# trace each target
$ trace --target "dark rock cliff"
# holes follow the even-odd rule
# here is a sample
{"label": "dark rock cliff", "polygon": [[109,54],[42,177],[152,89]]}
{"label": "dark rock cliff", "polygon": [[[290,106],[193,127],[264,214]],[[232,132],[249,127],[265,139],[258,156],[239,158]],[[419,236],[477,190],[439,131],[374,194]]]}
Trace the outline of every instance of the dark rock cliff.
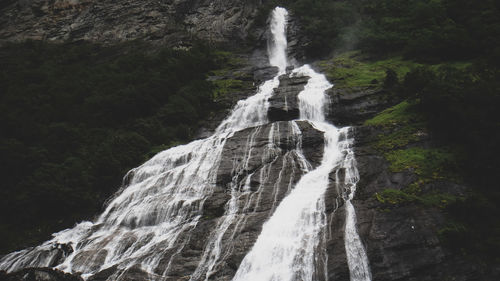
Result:
{"label": "dark rock cliff", "polygon": [[388,94],[385,90],[378,88],[359,87],[353,88],[346,88],[338,89],[334,87],[327,91],[327,93],[330,97],[331,105],[327,118],[334,124],[337,126],[347,126],[358,125],[395,103],[395,99]]}
{"label": "dark rock cliff", "polygon": [[48,268],[27,268],[11,274],[7,274],[0,270],[0,280],[5,281],[84,281],[81,277],[63,272],[61,271]]}
{"label": "dark rock cliff", "polygon": [[269,121],[286,120],[293,120],[299,118],[299,104],[297,96],[304,88],[308,81],[309,77],[295,77],[291,78],[285,75],[279,77],[280,81],[280,87],[274,90],[274,94],[269,100],[269,104],[268,117]]}
{"label": "dark rock cliff", "polygon": [[[203,253],[213,239],[217,238],[217,225],[231,216],[229,227],[220,239],[222,254],[209,280],[231,280],[245,255],[253,245],[261,231],[262,226],[274,209],[300,178],[303,173],[296,149],[299,141],[304,145],[303,155],[312,166],[318,166],[324,151],[316,147],[323,147],[323,134],[315,129],[308,122],[296,121],[302,137],[298,138],[293,132],[293,123],[285,121],[281,121],[239,131],[226,142],[218,171],[217,186],[214,192],[206,201],[204,205],[203,217],[194,229],[182,234],[176,243],[183,244],[181,251],[174,253],[165,253],[165,257],[154,271],[159,275],[169,266],[169,275],[161,280],[188,280],[203,262]],[[156,277],[137,268],[121,273],[121,278],[128,280],[142,280]],[[118,269],[109,268],[92,276],[89,280],[106,280]],[[232,189],[237,195],[235,213],[228,213],[228,203],[231,199]],[[270,130],[280,131],[273,147],[269,147]],[[202,268],[200,279],[193,276],[194,280],[203,280],[206,268]],[[251,152],[247,154],[249,146]]]}
{"label": "dark rock cliff", "polygon": [[258,0],[243,1],[239,0],[190,0],[144,1],[128,0],[124,1],[108,0],[103,1],[89,0],[20,0],[5,2],[0,8],[0,41],[22,41],[27,39],[55,41],[73,41],[84,40],[105,43],[111,43],[137,39],[160,42],[167,45],[181,47],[196,38],[217,43],[230,43],[234,41],[242,41],[248,37],[253,20],[258,7],[262,1]]}
{"label": "dark rock cliff", "polygon": [[[159,264],[154,273],[161,274],[168,266],[170,274],[165,280],[187,280],[198,267],[203,252],[212,238],[218,222],[228,216],[226,207],[231,197],[231,189],[236,186],[240,193],[234,221],[222,237],[224,257],[216,266],[210,280],[230,280],[245,255],[255,242],[264,222],[303,173],[297,155],[297,139],[292,137],[292,120],[299,117],[297,96],[307,81],[307,77],[280,77],[280,86],[270,100],[269,118],[273,123],[237,132],[226,143],[218,173],[216,190],[205,203],[203,217],[199,224],[178,242],[184,244],[182,252],[165,253],[166,259]],[[28,39],[59,41],[89,40],[108,43],[137,39],[149,40],[177,47],[187,45],[195,38],[222,43],[244,40],[251,32],[252,19],[261,1],[209,1],[177,0],[158,2],[151,1],[35,0],[6,1],[0,7],[0,41],[16,41]],[[437,231],[445,225],[446,215],[441,208],[424,206],[413,202],[390,208],[375,198],[377,194],[387,188],[399,190],[416,180],[415,171],[391,172],[387,161],[381,153],[372,147],[377,136],[388,132],[377,127],[358,126],[350,130],[356,140],[354,149],[360,175],[356,197],[353,202],[356,209],[359,233],[367,251],[374,280],[496,280],[484,275],[484,269],[467,262],[442,245]],[[395,103],[380,89],[355,88],[340,90],[333,88],[329,92],[331,100],[329,120],[336,125],[360,125],[367,119]],[[325,244],[328,255],[328,280],[349,280],[344,241],[345,210],[333,183],[326,193],[327,214],[329,221]],[[323,135],[306,122],[295,122],[300,129],[303,154],[312,166],[318,165],[322,158]],[[16,273],[6,274],[0,271],[0,280],[82,280],[78,277],[47,269],[25,269]],[[258,82],[273,76],[277,70],[267,66],[264,50],[260,49],[244,59],[251,61],[242,71],[248,75],[246,79]],[[301,57],[300,46],[307,39],[301,38],[296,22],[289,28],[291,48],[290,56]],[[426,187],[453,192],[459,195],[464,194],[465,186],[443,181]],[[139,269],[132,268],[122,274],[130,280],[142,280],[152,277]],[[105,280],[118,270],[112,267],[93,275],[89,280]],[[270,153],[268,145],[270,131],[278,128],[281,132]],[[200,137],[211,133],[222,117],[212,120]],[[232,103],[251,92],[253,86],[230,98]],[[246,146],[253,148],[251,155],[244,155]],[[233,74],[225,76],[211,79],[225,79]]]}
{"label": "dark rock cliff", "polygon": [[[382,135],[393,134],[397,128],[362,125],[364,121],[397,102],[382,90],[357,88],[345,91],[330,90],[331,102],[330,120],[337,124],[359,124],[351,130],[355,140],[354,147],[360,178],[353,203],[356,211],[358,231],[366,249],[370,264],[373,280],[495,280],[498,276],[498,269],[492,270],[471,261],[465,256],[458,254],[445,246],[439,233],[449,221],[443,206],[426,204],[416,201],[401,202],[388,204],[378,197],[385,189],[403,190],[417,181],[419,176],[415,170],[410,169],[400,172],[391,171],[389,162],[381,151],[376,149],[376,145]],[[330,238],[326,248],[329,254],[328,272],[331,280],[349,280],[343,243],[344,219],[344,209],[341,205],[329,226]],[[463,183],[459,184],[443,179],[423,183],[420,189],[431,194],[445,193],[457,197],[464,196],[468,187]],[[429,136],[424,136],[416,145],[431,147],[435,145]],[[327,196],[326,203],[337,197]]]}

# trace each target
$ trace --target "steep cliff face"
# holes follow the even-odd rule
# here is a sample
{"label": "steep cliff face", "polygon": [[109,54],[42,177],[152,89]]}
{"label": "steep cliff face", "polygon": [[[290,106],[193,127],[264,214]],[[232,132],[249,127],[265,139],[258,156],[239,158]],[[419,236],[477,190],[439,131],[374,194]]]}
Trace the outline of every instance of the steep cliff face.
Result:
{"label": "steep cliff face", "polygon": [[109,0],[101,1],[89,0],[21,0],[6,2],[0,12],[0,41],[22,41],[27,39],[55,41],[56,42],[85,40],[103,43],[111,43],[138,39],[158,42],[172,46],[181,46],[190,42],[195,38],[215,42],[229,43],[243,40],[249,35],[254,16],[261,1],[257,0],[246,1],[236,0],[223,1],[193,0],[142,1],[130,0],[123,1]]}
{"label": "steep cliff face", "polygon": [[[138,263],[122,268],[117,264],[98,271],[112,253],[98,247],[88,251],[82,251],[72,259],[75,267],[84,266],[92,271],[87,280],[139,280],[151,279],[172,280],[232,280],[245,256],[255,243],[265,223],[307,170],[304,166],[319,167],[323,153],[324,134],[307,121],[292,121],[300,115],[298,95],[304,88],[310,78],[306,76],[283,76],[269,101],[267,116],[271,123],[249,127],[235,132],[224,143],[216,173],[215,187],[205,200],[195,201],[192,216],[201,216],[199,222],[179,232],[172,245],[163,244],[153,250],[161,253],[148,273]],[[400,201],[387,203],[378,196],[388,189],[403,190],[418,180],[418,173],[412,168],[393,172],[388,161],[382,152],[374,148],[381,135],[392,135],[397,129],[361,125],[366,120],[395,103],[381,89],[356,87],[342,90],[331,88],[327,119],[338,125],[360,125],[348,130],[350,137],[355,137],[354,150],[360,177],[353,203],[357,214],[359,234],[366,249],[374,280],[484,280],[483,269],[465,262],[443,246],[438,233],[445,223],[445,214],[439,204],[429,207],[416,200]],[[258,7],[259,1],[166,1],[162,3],[72,1],[34,1],[12,4],[3,9],[0,37],[5,40],[41,39],[59,41],[89,40],[103,42],[113,42],[137,38],[156,41],[174,45],[181,45],[193,36],[216,42],[244,39],[250,32],[251,17]],[[316,271],[325,273],[314,276],[314,280],[349,280],[350,276],[345,241],[347,202],[341,193],[349,183],[340,182],[345,169],[329,174],[330,183],[325,194],[325,212],[327,224],[322,234],[327,259],[318,262]],[[148,220],[124,220],[102,245],[119,237],[121,254],[141,247],[155,238],[153,234],[139,238],[133,232],[136,228],[154,225]],[[424,183],[418,188],[436,193],[446,192],[454,196],[463,196],[466,186],[442,180]],[[70,247],[64,244],[39,252],[43,255],[54,257],[48,266],[56,266],[62,257],[71,255]],[[264,61],[261,68],[249,67],[244,72],[255,73],[254,79],[257,83],[270,78],[277,72]],[[6,278],[15,278],[25,273],[76,279],[50,270],[39,269],[9,274]],[[289,54],[300,53],[297,27],[291,26],[292,50]],[[252,58],[257,65],[265,56],[258,49]],[[194,153],[190,153],[174,165],[182,165],[188,162]],[[88,236],[82,244],[90,243],[100,238]],[[95,224],[90,231],[98,231],[104,224]],[[154,210],[148,215],[153,218],[160,211]],[[432,145],[427,138],[419,144]],[[206,136],[215,128],[207,128]],[[222,75],[211,79],[225,79]],[[138,175],[130,174],[131,179]]]}
{"label": "steep cliff face", "polygon": [[[390,120],[390,125],[374,125],[367,120],[398,101],[387,97],[387,92],[366,88],[354,88],[346,90],[338,91],[332,89],[330,93],[332,101],[330,118],[335,122],[351,124],[359,124],[352,129],[355,141],[354,149],[360,177],[354,204],[358,221],[358,231],[364,242],[370,263],[373,280],[495,280],[498,276],[498,268],[488,268],[474,262],[468,257],[446,246],[440,234],[450,223],[445,207],[455,199],[465,197],[469,185],[458,180],[444,177],[440,175],[446,167],[433,167],[433,179],[422,179],[422,169],[410,163],[399,169],[394,169],[394,163],[388,160],[388,155],[395,151],[401,152],[418,148],[433,150],[438,146],[433,139],[424,132],[424,128],[411,133],[415,138],[407,144],[397,144],[402,132],[408,128],[397,120]],[[330,236],[327,253],[331,254],[328,267],[332,280],[347,280],[349,275],[345,268],[345,252],[338,240],[344,239],[342,231],[345,224],[341,216],[335,216],[329,226]],[[411,126],[418,126],[418,120],[413,120]],[[433,158],[425,158],[424,162],[432,162]],[[344,212],[344,205],[336,212]],[[390,159],[394,161],[405,161],[406,159]],[[394,142],[388,146],[384,141]]]}

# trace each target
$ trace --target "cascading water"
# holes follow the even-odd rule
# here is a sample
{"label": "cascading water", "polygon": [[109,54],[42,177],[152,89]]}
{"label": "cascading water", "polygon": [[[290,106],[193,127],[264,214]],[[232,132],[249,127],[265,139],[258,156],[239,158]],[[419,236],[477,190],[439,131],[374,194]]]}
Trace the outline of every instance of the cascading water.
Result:
{"label": "cascading water", "polygon": [[[55,266],[63,271],[83,273],[83,277],[89,276],[99,271],[116,265],[120,269],[111,279],[115,280],[120,278],[120,273],[136,265],[147,272],[160,276],[168,274],[169,264],[163,272],[154,271],[165,256],[172,256],[181,251],[186,242],[186,238],[180,239],[181,235],[187,233],[196,226],[202,213],[204,201],[213,191],[215,185],[218,166],[225,141],[237,131],[247,128],[261,125],[267,122],[267,100],[279,84],[278,75],[274,79],[268,80],[259,87],[257,94],[239,102],[228,117],[222,122],[212,137],[173,148],[160,153],[139,167],[131,171],[126,177],[130,178],[128,186],[111,201],[102,215],[94,222],[84,222],[71,229],[54,234],[54,238],[37,247],[8,254],[0,260],[0,269],[10,272],[27,267],[40,267]],[[284,22],[271,26],[272,33],[282,37],[275,39],[270,56],[270,64],[279,68],[280,73],[284,73],[286,65],[283,61],[286,49],[286,40],[284,36]],[[52,250],[60,245],[70,245],[75,249],[62,263],[54,265],[57,253]],[[277,13],[283,14],[284,8]]]}
{"label": "cascading water", "polygon": [[288,13],[286,9],[280,7],[276,7],[272,12],[270,27],[270,30],[272,34],[272,38],[268,42],[268,46],[269,60],[271,65],[276,66],[280,69],[281,74],[286,69],[287,63],[286,48],[287,44],[286,31],[287,19]]}
{"label": "cascading water", "polygon": [[328,280],[326,267],[321,272],[315,264],[321,263],[325,266],[326,252],[318,250],[322,239],[321,234],[326,222],[324,195],[329,185],[329,174],[336,168],[345,168],[348,187],[343,195],[346,204],[347,214],[346,218],[345,243],[351,280],[356,281],[362,281],[371,280],[371,275],[366,254],[356,229],[354,208],[351,202],[354,196],[355,189],[358,178],[355,166],[354,155],[350,147],[352,140],[339,141],[340,137],[347,139],[348,128],[338,129],[332,125],[325,122],[324,110],[329,100],[324,92],[332,86],[323,75],[318,74],[307,65],[294,69],[292,75],[310,76],[310,78],[305,88],[299,95],[300,118],[309,121],[317,129],[324,132],[325,144],[323,159],[320,166],[304,175],[296,185],[292,192],[283,200],[269,220],[264,224],[262,232],[250,252],[246,255],[232,281],[249,281],[254,280],[271,281],[318,280],[322,274],[324,280]]}
{"label": "cascading water", "polygon": [[[128,270],[138,268],[148,274],[147,280],[162,280],[171,274],[174,258],[182,253],[191,238],[191,234],[200,222],[206,201],[213,194],[217,184],[217,173],[227,140],[244,129],[252,131],[247,137],[242,161],[234,164],[228,189],[230,197],[225,206],[224,214],[217,220],[214,229],[210,232],[198,263],[190,276],[190,281],[208,280],[231,253],[233,246],[230,242],[247,223],[246,213],[258,212],[266,184],[272,185],[270,215],[253,247],[243,260],[233,280],[263,281],[272,280],[327,280],[327,269],[319,270],[317,264],[326,264],[327,257],[325,247],[321,247],[326,220],[324,195],[329,185],[329,174],[336,169],[345,169],[345,191],[343,195],[346,209],[345,246],[352,281],[371,280],[367,257],[356,229],[356,218],[352,202],[358,178],[352,146],[352,139],[347,138],[348,128],[338,129],[325,121],[324,110],[328,102],[325,91],[332,86],[325,78],[306,65],[296,69],[289,75],[311,77],[303,91],[299,94],[300,118],[324,133],[324,150],[321,164],[314,169],[302,153],[302,134],[297,121],[277,122],[267,125],[268,100],[280,83],[279,76],[285,74],[287,65],[286,46],[286,27],[288,12],[283,8],[278,7],[273,10],[270,25],[271,37],[268,43],[269,62],[280,69],[278,75],[262,84],[255,95],[238,102],[232,112],[219,126],[213,136],[163,151],[139,167],[130,171],[125,178],[126,186],[112,199],[103,213],[93,222],[83,222],[70,229],[54,234],[52,239],[37,247],[8,254],[0,259],[0,269],[10,272],[27,267],[53,267],[68,272],[79,272],[85,279],[105,269],[116,268],[106,280],[120,280]],[[256,136],[267,133],[267,144],[259,156],[254,150]],[[282,151],[280,140],[284,137],[294,145],[286,152]],[[250,164],[256,157],[260,158],[260,170],[250,171]],[[271,178],[271,171],[276,165],[281,167],[276,178]],[[277,199],[284,194],[288,194],[281,202]],[[291,171],[289,178],[285,178],[286,171]],[[64,252],[69,245],[73,250]],[[294,179],[303,175],[297,183]],[[255,188],[253,180],[259,183]]]}
{"label": "cascading water", "polygon": [[[344,140],[340,142],[340,148],[345,156],[341,164],[345,174],[344,178],[345,192],[343,195],[345,201],[346,215],[346,221],[344,237],[345,237],[345,246],[351,281],[371,281],[371,272],[369,266],[368,258],[366,254],[362,243],[356,228],[356,216],[353,204],[351,202],[354,197],[359,176],[352,148],[353,143],[353,139],[348,137],[348,128],[343,129]],[[337,179],[337,183],[342,182]]]}

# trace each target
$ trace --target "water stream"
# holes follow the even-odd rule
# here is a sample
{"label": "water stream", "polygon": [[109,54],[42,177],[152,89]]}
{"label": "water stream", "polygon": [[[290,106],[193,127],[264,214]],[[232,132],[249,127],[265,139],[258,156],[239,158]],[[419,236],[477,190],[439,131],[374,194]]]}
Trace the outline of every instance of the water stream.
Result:
{"label": "water stream", "polygon": [[[72,228],[54,234],[52,239],[36,247],[11,253],[0,259],[0,269],[10,272],[27,267],[53,267],[68,272],[78,272],[87,278],[105,269],[115,267],[117,271],[107,280],[120,280],[126,271],[134,267],[149,273],[149,279],[160,279],[170,273],[173,259],[182,252],[190,238],[190,234],[200,221],[206,200],[213,194],[216,187],[217,173],[226,141],[240,130],[254,128],[247,140],[244,161],[232,168],[233,179],[230,184],[230,200],[226,203],[224,213],[209,236],[198,265],[189,280],[208,280],[218,269],[218,265],[230,254],[231,246],[223,242],[225,236],[233,237],[246,222],[238,212],[258,209],[264,183],[268,182],[273,158],[280,153],[279,142],[282,131],[287,131],[297,144],[295,148],[283,156],[282,170],[274,184],[272,211],[251,251],[247,253],[234,277],[233,281],[327,280],[327,254],[322,233],[327,225],[324,194],[329,186],[329,175],[336,169],[346,169],[344,195],[346,210],[345,245],[352,281],[372,280],[367,257],[356,227],[356,217],[352,201],[359,178],[352,149],[352,139],[348,138],[348,128],[339,129],[325,121],[324,109],[328,107],[328,99],[325,91],[332,86],[324,77],[305,65],[287,74],[286,31],[288,12],[283,8],[277,7],[272,12],[270,24],[271,37],[268,43],[269,63],[279,69],[278,75],[262,84],[254,95],[238,102],[229,115],[218,127],[213,136],[163,151],[127,174],[125,186],[110,200],[104,212],[94,222],[83,222]],[[263,167],[258,174],[246,174],[254,143],[253,137],[260,133],[261,125],[267,124],[268,99],[279,84],[279,75],[304,76],[310,77],[303,91],[299,94],[300,118],[324,133],[324,153],[320,165],[313,169],[302,154],[302,133],[294,120],[286,123],[289,129],[280,128],[280,123],[273,123],[268,134],[268,143],[262,156]],[[284,184],[282,173],[293,159],[299,162],[294,174],[304,174],[294,186],[292,178]],[[59,249],[66,245],[74,249],[61,262]],[[258,177],[261,184],[255,192],[250,189],[251,177]],[[277,198],[283,185],[287,188],[285,197],[280,203]],[[318,263],[325,267],[319,271]]]}

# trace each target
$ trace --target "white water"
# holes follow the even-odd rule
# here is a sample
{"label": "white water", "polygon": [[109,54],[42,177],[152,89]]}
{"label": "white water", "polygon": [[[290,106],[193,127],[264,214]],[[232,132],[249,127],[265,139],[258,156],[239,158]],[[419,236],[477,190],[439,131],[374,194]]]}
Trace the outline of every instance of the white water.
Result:
{"label": "white water", "polygon": [[[325,121],[325,109],[328,104],[328,98],[324,92],[332,86],[323,75],[317,73],[308,66],[308,64],[294,70],[292,75],[309,76],[309,80],[303,91],[299,94],[300,118],[307,120],[317,129],[324,132],[325,143],[323,157],[320,166],[304,175],[296,185],[292,192],[281,202],[274,213],[264,225],[262,231],[253,247],[243,260],[235,276],[232,281],[293,281],[297,280],[306,281],[318,280],[320,275],[327,281],[327,269],[318,270],[317,264],[322,262],[324,267],[327,260],[326,252],[320,244],[323,238],[321,234],[326,225],[326,219],[324,195],[329,185],[329,174],[336,169],[346,168],[346,181],[349,187],[344,195],[346,203],[346,214],[345,245],[347,254],[350,273],[352,281],[366,281],[371,279],[367,256],[356,229],[355,213],[351,202],[353,198],[358,177],[353,152],[351,148],[352,140],[346,138],[349,128],[338,129]],[[344,140],[339,142],[341,135]]]}
{"label": "white water", "polygon": [[[94,222],[83,222],[70,229],[54,234],[52,239],[35,248],[12,253],[0,259],[0,270],[14,271],[21,268],[51,266],[56,257],[53,249],[62,244],[70,244],[75,250],[56,268],[69,272],[82,272],[84,278],[109,267],[118,266],[118,271],[107,280],[119,280],[125,271],[135,265],[150,273],[149,279],[158,279],[169,274],[171,261],[183,248],[188,241],[190,232],[196,227],[202,214],[204,202],[214,191],[218,167],[225,141],[237,131],[267,123],[268,99],[279,84],[278,76],[284,73],[287,65],[286,48],[286,30],[287,10],[278,7],[273,12],[270,26],[272,37],[268,46],[270,64],[279,68],[279,75],[261,85],[255,95],[239,102],[228,117],[221,123],[213,136],[164,151],[129,173],[130,183],[112,199],[103,214]],[[324,156],[320,165],[314,171],[301,153],[301,132],[295,122],[287,122],[292,129],[288,137],[296,139],[297,147],[283,157],[283,172],[287,159],[298,159],[300,172],[308,171],[293,188],[291,178],[287,186],[289,194],[280,204],[277,199],[281,177],[281,172],[275,184],[273,207],[275,211],[263,227],[262,232],[251,251],[246,255],[233,280],[265,281],[270,280],[317,280],[317,276],[325,273],[317,272],[316,265],[320,260],[324,263],[327,258],[325,249],[319,251],[321,235],[326,223],[324,195],[329,183],[328,175],[336,168],[344,167],[349,188],[344,196],[347,212],[345,233],[348,262],[352,281],[371,280],[368,262],[364,249],[356,229],[354,208],[351,203],[358,178],[350,140],[339,141],[339,136],[348,132],[346,128],[340,130],[325,122],[324,110],[328,101],[324,92],[331,86],[325,78],[306,65],[293,71],[292,75],[306,75],[311,77],[303,92],[299,95],[301,118],[308,121],[325,134]],[[261,127],[256,127],[248,140],[244,164],[233,168],[235,177],[231,185],[231,198],[227,203],[224,216],[218,221],[215,231],[211,234],[198,267],[193,274],[191,280],[207,280],[217,269],[218,264],[230,250],[222,241],[231,225],[236,225],[229,234],[230,238],[245,224],[244,218],[238,215],[238,210],[257,210],[259,200],[252,197],[261,196],[262,185],[268,180],[271,163],[264,165],[259,174],[261,186],[249,196],[251,174],[247,175],[243,183],[236,178],[243,174],[252,155],[253,136],[257,134]],[[263,164],[279,152],[280,123],[274,123],[269,132],[269,142],[262,159]]]}
{"label": "white water", "polygon": [[[42,267],[51,265],[55,254],[52,250],[60,244],[69,244],[76,250],[56,268],[69,272],[80,272],[87,277],[101,270],[117,265],[120,270],[111,279],[118,280],[123,272],[130,267],[140,265],[140,268],[155,275],[168,275],[170,260],[164,272],[154,272],[165,256],[175,257],[182,250],[187,238],[179,239],[184,234],[188,234],[197,224],[201,216],[204,202],[213,192],[219,163],[225,141],[237,131],[267,123],[268,99],[279,84],[278,76],[262,84],[255,95],[243,100],[239,101],[231,113],[220,125],[213,136],[206,139],[175,147],[160,153],[139,167],[128,173],[132,178],[129,185],[111,201],[102,215],[94,222],[83,222],[73,228],[54,234],[52,239],[33,249],[28,249],[8,254],[0,260],[0,269],[10,272],[27,267]],[[280,23],[272,26],[272,32],[278,36],[271,45],[270,64],[279,67],[280,73],[284,73],[286,65],[282,62],[286,49],[286,39],[283,41],[285,14]]]}
{"label": "white water", "polygon": [[[343,181],[345,190],[344,196],[346,212],[346,221],[344,237],[345,237],[345,246],[350,274],[350,281],[371,281],[371,272],[369,266],[368,258],[356,228],[356,216],[353,204],[351,202],[354,197],[359,177],[358,171],[356,167],[356,162],[352,148],[353,143],[353,139],[348,137],[348,129],[344,131],[345,137],[340,146],[345,156],[340,166],[344,168],[345,176]],[[342,182],[337,179],[337,183]]]}
{"label": "white water", "polygon": [[272,35],[272,39],[268,43],[268,49],[270,64],[279,68],[281,72],[285,70],[287,65],[286,46],[287,46],[286,29],[288,12],[285,8],[277,7],[272,11],[270,26],[270,30]]}

